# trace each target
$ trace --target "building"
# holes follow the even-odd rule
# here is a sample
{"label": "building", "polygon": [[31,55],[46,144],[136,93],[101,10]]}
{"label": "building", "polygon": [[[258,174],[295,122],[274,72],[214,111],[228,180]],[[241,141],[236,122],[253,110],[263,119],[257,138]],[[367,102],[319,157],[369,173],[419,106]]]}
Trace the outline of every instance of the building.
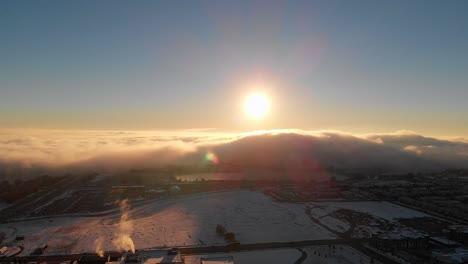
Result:
{"label": "building", "polygon": [[460,248],[456,248],[454,252],[446,253],[448,252],[435,252],[433,253],[433,257],[431,261],[431,263],[438,264],[456,264],[460,263],[460,264],[464,263],[468,263],[468,252],[465,250]]}
{"label": "building", "polygon": [[386,233],[377,235],[373,235],[371,239],[370,245],[378,249],[386,251],[390,251],[404,249],[426,249],[429,245],[429,236],[416,232],[404,232],[400,233]]}
{"label": "building", "polygon": [[449,236],[448,234],[449,239],[459,242],[464,243],[468,243],[468,226],[462,225],[454,225],[449,227]]}
{"label": "building", "polygon": [[436,245],[441,246],[448,248],[455,248],[460,246],[460,244],[450,239],[443,237],[432,237],[431,236],[430,241]]}
{"label": "building", "polygon": [[181,259],[180,251],[176,249],[171,249],[169,250],[157,250],[141,251],[137,251],[137,253],[133,253],[127,252],[123,254],[121,258],[111,262],[105,262],[105,264],[181,264],[183,263]]}
{"label": "building", "polygon": [[145,191],[145,197],[148,198],[159,198],[165,196],[167,196],[167,192],[166,190],[158,189],[150,189]]}
{"label": "building", "polygon": [[180,253],[181,252],[176,249],[171,249],[169,250],[161,250],[148,252],[148,254],[144,254],[142,263],[147,264],[183,264]]}
{"label": "building", "polygon": [[137,185],[133,186],[112,186],[112,193],[115,194],[120,194],[121,196],[125,196],[129,198],[134,198],[141,197],[145,195],[145,191],[146,187],[141,185]]}
{"label": "building", "polygon": [[200,260],[200,264],[235,264],[234,260],[232,256],[227,256],[225,257],[219,257],[205,258],[201,258]]}
{"label": "building", "polygon": [[78,264],[104,264],[109,261],[109,257],[93,255],[82,255],[78,261]]}

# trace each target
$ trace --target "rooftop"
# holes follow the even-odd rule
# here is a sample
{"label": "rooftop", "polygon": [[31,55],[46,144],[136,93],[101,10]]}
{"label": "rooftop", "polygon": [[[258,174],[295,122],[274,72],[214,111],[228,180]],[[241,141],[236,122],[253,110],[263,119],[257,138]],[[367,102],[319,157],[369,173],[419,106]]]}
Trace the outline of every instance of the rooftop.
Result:
{"label": "rooftop", "polygon": [[224,257],[220,257],[206,258],[201,258],[201,264],[235,264],[234,260],[232,256],[228,256]]}

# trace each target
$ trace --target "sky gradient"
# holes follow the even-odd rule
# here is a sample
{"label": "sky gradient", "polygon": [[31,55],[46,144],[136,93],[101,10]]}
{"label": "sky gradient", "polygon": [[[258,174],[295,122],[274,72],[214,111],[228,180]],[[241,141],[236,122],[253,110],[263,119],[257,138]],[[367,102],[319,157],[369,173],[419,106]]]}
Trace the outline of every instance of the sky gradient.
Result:
{"label": "sky gradient", "polygon": [[[296,128],[306,130],[335,129],[358,133],[395,131],[405,129],[436,136],[468,136],[468,1],[447,1],[129,1],[1,1],[0,9],[0,128],[89,129],[173,129],[216,128],[221,130],[244,131],[263,129]],[[259,89],[270,97],[271,111],[263,120],[250,120],[242,110],[243,98]]]}

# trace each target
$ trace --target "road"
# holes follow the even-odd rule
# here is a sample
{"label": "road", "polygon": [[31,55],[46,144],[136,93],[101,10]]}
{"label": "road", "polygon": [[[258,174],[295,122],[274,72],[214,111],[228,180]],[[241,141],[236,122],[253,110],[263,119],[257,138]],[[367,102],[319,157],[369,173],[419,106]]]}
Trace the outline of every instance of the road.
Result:
{"label": "road", "polygon": [[[196,247],[191,247],[179,248],[181,255],[188,255],[233,252],[240,251],[246,251],[263,250],[285,248],[297,248],[302,252],[300,248],[311,246],[328,245],[347,245],[383,264],[400,264],[394,260],[375,252],[364,246],[361,244],[368,242],[370,239],[332,239],[330,240],[310,240],[286,242],[257,243],[251,244],[242,244],[222,246]],[[78,259],[82,256],[95,255],[93,254],[76,254],[72,255],[40,256],[10,257],[11,258],[0,258],[0,263],[13,262],[19,263],[36,262],[59,263],[69,260],[73,261]],[[122,255],[119,252],[105,253],[110,254],[112,258],[117,258]],[[296,261],[296,263],[301,263],[307,258],[307,254],[302,254],[301,258]],[[154,251],[151,249],[139,252],[149,252]],[[161,249],[153,249],[158,251]]]}
{"label": "road", "polygon": [[399,264],[401,263],[381,254],[377,253],[377,252],[370,249],[361,244],[357,243],[359,244],[354,244],[350,245],[352,248],[383,264]]}
{"label": "road", "polygon": [[301,253],[301,257],[297,260],[296,260],[294,264],[300,264],[304,262],[307,258],[308,256],[307,252],[306,252],[302,249],[301,248],[297,248],[297,251],[298,249]]}

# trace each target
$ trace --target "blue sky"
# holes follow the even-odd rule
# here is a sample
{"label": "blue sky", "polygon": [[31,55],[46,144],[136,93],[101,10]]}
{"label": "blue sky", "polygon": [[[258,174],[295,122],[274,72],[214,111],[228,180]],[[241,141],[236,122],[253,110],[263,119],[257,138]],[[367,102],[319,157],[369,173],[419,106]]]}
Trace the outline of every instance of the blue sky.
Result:
{"label": "blue sky", "polygon": [[[468,135],[468,31],[468,1],[448,1],[156,1],[2,1],[0,11],[0,127],[103,129],[166,129],[212,127],[229,130],[246,130],[264,128],[337,129],[360,132],[373,131],[378,132],[405,129],[437,135]],[[241,105],[244,97],[255,90],[249,83],[261,83],[271,99],[271,113],[264,120],[246,121]]]}

